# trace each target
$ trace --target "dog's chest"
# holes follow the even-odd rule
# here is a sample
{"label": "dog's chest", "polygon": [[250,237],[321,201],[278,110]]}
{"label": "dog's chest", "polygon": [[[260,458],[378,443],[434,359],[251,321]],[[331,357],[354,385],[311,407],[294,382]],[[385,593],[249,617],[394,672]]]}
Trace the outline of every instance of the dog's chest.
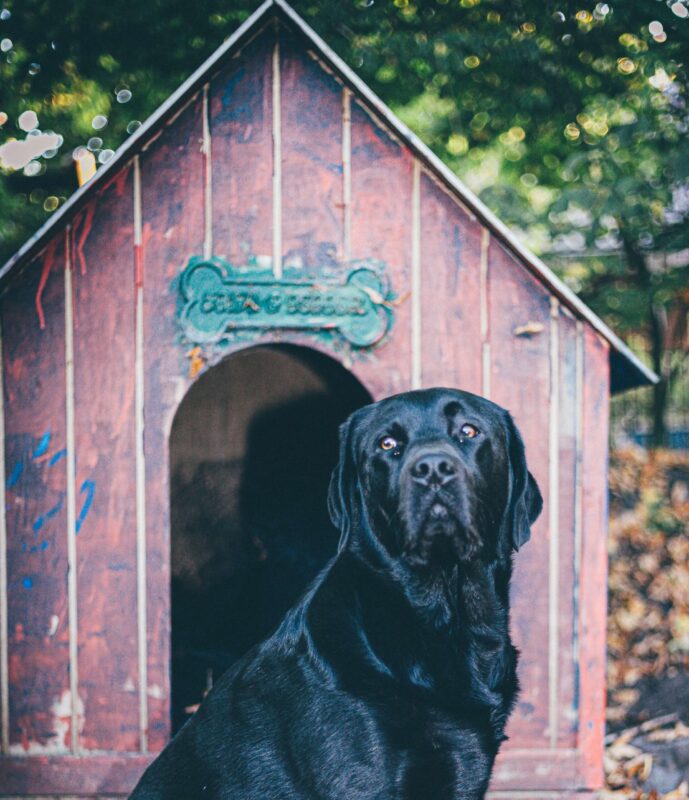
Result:
{"label": "dog's chest", "polygon": [[409,709],[413,721],[405,727],[406,742],[398,749],[399,769],[396,788],[399,797],[432,800],[438,798],[481,797],[489,776],[494,754],[489,734],[483,721],[474,722],[469,718],[458,720],[456,716],[433,708]]}

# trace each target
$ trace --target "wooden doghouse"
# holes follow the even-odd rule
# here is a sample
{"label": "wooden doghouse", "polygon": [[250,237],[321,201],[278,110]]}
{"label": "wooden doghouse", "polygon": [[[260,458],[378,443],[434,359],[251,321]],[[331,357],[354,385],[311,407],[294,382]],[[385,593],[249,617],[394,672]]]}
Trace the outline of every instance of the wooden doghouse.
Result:
{"label": "wooden doghouse", "polygon": [[[601,784],[605,655],[607,418],[610,392],[654,380],[617,337],[494,217],[389,111],[282,0],[268,0],[1,270],[3,467],[0,536],[0,795],[101,796],[125,795],[180,720],[220,669],[273,624],[276,617],[334,548],[333,533],[323,515],[325,484],[339,420],[367,400],[423,386],[454,386],[484,394],[512,411],[525,438],[529,462],[544,494],[545,508],[528,546],[517,556],[512,625],[520,649],[522,693],[493,779],[494,798],[567,798],[591,795]],[[272,492],[280,493],[280,526],[272,523]],[[294,478],[309,463],[308,483]]]}

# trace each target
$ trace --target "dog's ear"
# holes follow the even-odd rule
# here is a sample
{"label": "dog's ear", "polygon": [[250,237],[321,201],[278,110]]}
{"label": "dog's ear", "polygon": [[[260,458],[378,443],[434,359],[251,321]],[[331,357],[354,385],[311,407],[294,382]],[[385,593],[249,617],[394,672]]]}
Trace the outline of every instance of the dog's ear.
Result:
{"label": "dog's ear", "polygon": [[337,464],[332,473],[329,486],[328,497],[328,509],[332,523],[340,530],[340,538],[338,546],[338,552],[344,548],[347,542],[352,523],[351,516],[354,510],[355,496],[355,490],[354,483],[356,479],[352,440],[353,419],[351,415],[339,428],[339,455]]}
{"label": "dog's ear", "polygon": [[518,550],[530,539],[530,528],[542,511],[543,502],[540,490],[534,478],[527,468],[524,445],[520,435],[511,417],[507,414],[508,442],[510,473],[510,484],[508,502],[505,518],[506,531],[514,550]]}

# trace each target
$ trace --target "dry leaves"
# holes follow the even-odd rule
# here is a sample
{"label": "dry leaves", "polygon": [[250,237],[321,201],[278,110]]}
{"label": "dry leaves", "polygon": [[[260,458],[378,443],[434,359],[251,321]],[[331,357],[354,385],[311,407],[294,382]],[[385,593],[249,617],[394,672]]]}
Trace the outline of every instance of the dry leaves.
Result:
{"label": "dry leaves", "polygon": [[[608,725],[618,728],[628,722],[635,704],[643,705],[643,695],[651,679],[665,680],[689,670],[689,453],[677,451],[656,451],[652,453],[638,449],[629,449],[612,454],[610,474],[610,496],[608,658]],[[689,797],[689,785],[684,775],[677,786],[665,794],[644,785],[653,771],[654,755],[663,742],[669,747],[680,740],[689,739],[689,729],[680,718],[689,706],[689,698],[683,704],[678,702],[678,713],[631,727],[608,737],[605,760],[608,792],[601,797],[635,800],[677,800]]]}
{"label": "dry leaves", "polygon": [[606,738],[606,749],[604,759],[607,791],[603,793],[602,798],[626,798],[630,800],[689,800],[689,781],[679,778],[675,787],[665,792],[659,792],[655,787],[646,792],[644,784],[653,776],[654,760],[654,753],[647,750],[650,746],[657,754],[660,750],[659,742],[667,749],[675,742],[689,742],[689,728],[677,719],[677,715],[673,714],[648,721],[641,725],[634,726]]}
{"label": "dry leaves", "polygon": [[671,668],[689,669],[689,454],[676,451],[657,451],[653,453],[632,449],[613,453],[610,474],[610,494],[608,664],[608,682],[613,722],[616,707],[627,708],[637,700],[633,687],[644,677],[661,675]]}

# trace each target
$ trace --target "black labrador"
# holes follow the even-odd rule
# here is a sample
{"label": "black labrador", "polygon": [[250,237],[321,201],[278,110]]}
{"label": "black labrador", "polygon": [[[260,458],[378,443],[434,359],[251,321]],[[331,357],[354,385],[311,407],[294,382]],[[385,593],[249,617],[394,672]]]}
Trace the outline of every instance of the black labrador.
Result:
{"label": "black labrador", "polygon": [[341,428],[340,457],[329,487],[329,509],[342,535],[337,553],[271,637],[251,650],[222,677],[193,716],[144,774],[131,798],[224,798],[240,800],[476,800],[483,797],[517,690],[517,653],[509,638],[509,587],[513,552],[524,544],[542,507],[540,492],[526,465],[523,442],[508,412],[491,402],[470,393],[447,389],[431,389],[398,395],[356,410]]}

